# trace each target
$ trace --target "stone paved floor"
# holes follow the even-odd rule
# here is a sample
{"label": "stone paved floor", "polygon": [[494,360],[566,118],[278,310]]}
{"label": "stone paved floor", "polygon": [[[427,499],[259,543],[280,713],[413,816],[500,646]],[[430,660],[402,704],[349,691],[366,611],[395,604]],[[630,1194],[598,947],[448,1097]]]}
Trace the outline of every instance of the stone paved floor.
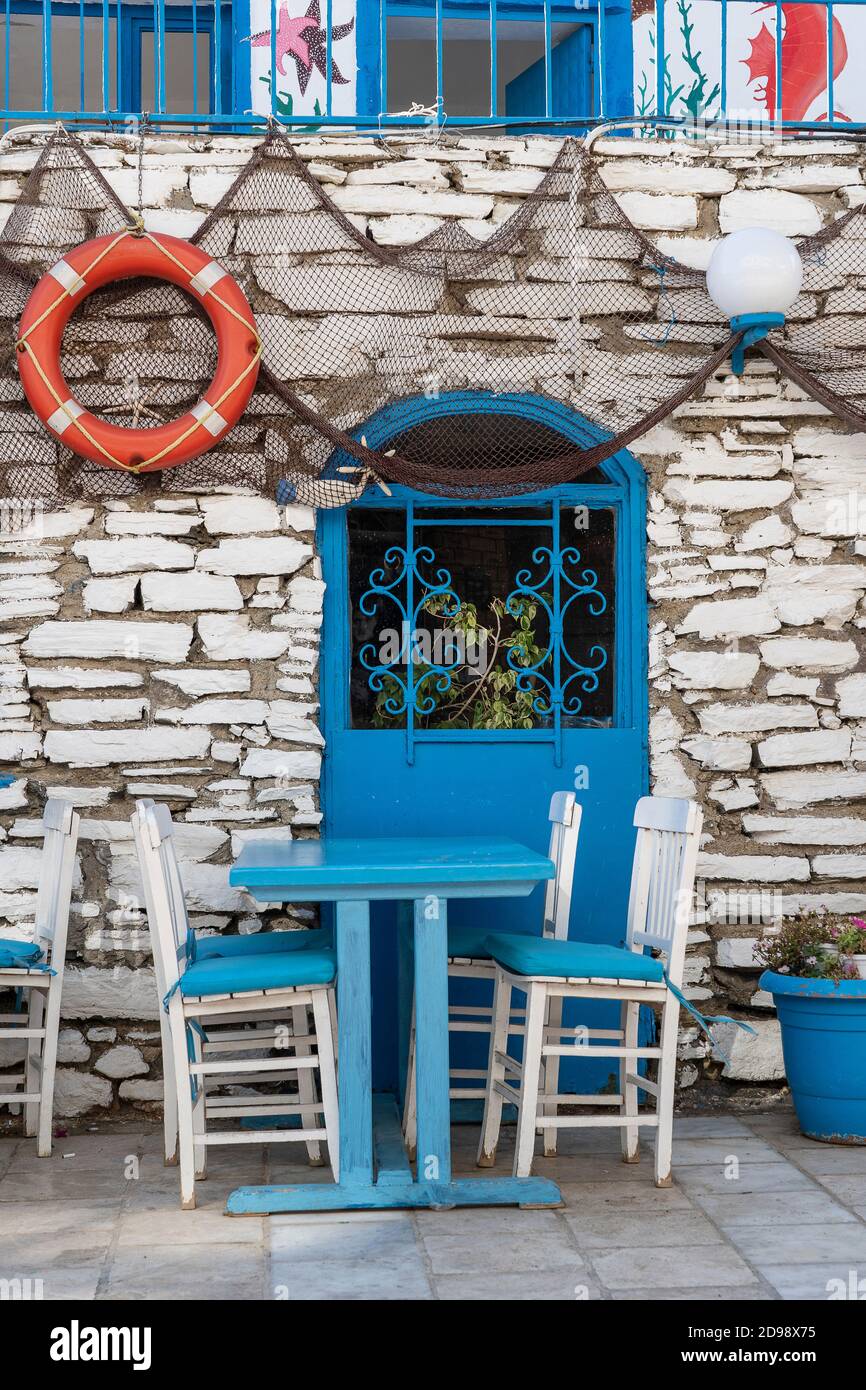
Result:
{"label": "stone paved floor", "polygon": [[[32,1140],[0,1138],[0,1279],[41,1279],[44,1299],[361,1299],[722,1300],[827,1299],[829,1280],[866,1277],[866,1148],[827,1147],[802,1138],[790,1114],[681,1118],[676,1123],[675,1186],[663,1192],[653,1188],[650,1156],[635,1166],[620,1163],[615,1132],[572,1132],[563,1137],[563,1153],[554,1160],[537,1159],[537,1171],[559,1181],[565,1205],[557,1211],[482,1210],[229,1218],[221,1210],[232,1186],[261,1181],[329,1181],[329,1169],[308,1169],[296,1145],[216,1149],[194,1213],[179,1211],[176,1170],[163,1168],[159,1132],[88,1132],[57,1141],[52,1159],[37,1159]],[[454,1129],[455,1169],[472,1173],[476,1129],[462,1126]],[[499,1169],[510,1163],[510,1139],[504,1137]]]}

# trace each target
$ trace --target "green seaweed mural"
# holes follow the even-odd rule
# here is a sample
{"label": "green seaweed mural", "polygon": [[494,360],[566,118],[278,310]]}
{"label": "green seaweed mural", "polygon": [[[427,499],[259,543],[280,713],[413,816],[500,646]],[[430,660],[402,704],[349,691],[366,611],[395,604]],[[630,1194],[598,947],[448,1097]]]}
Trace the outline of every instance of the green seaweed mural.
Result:
{"label": "green seaweed mural", "polygon": [[691,0],[677,0],[677,11],[681,44],[680,56],[691,76],[691,84],[686,80],[675,86],[671,75],[669,51],[662,56],[663,67],[662,74],[663,110],[657,111],[655,74],[658,62],[656,27],[654,23],[648,36],[653,58],[647,68],[642,69],[637,83],[636,96],[637,114],[646,116],[655,114],[666,117],[686,116],[691,123],[698,124],[715,105],[712,119],[719,119],[719,110],[716,104],[720,93],[720,86],[717,81],[708,92],[710,78],[702,64],[702,50],[695,51],[693,42],[694,30]]}
{"label": "green seaweed mural", "polygon": [[[274,102],[274,115],[291,118],[293,114],[293,97],[291,93],[277,90]],[[259,77],[259,81],[265,85],[270,93],[271,87],[270,73]],[[319,100],[316,99],[314,105],[314,115],[320,117],[322,113]],[[317,126],[305,126],[304,129],[308,131],[314,131],[321,128]]]}

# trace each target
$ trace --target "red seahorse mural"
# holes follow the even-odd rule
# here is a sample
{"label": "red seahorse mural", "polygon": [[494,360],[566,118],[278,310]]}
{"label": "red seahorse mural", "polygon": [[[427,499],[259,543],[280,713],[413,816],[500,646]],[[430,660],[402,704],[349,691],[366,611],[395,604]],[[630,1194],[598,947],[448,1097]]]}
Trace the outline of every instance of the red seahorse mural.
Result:
{"label": "red seahorse mural", "polygon": [[[794,121],[804,120],[816,100],[827,88],[827,7],[823,4],[782,4],[784,27],[781,48],[782,70],[782,119]],[[772,117],[776,115],[776,46],[775,23],[772,32],[764,23],[755,38],[750,40],[751,55],[742,60],[747,66],[750,80],[764,85],[757,89],[757,96]],[[833,16],[833,80],[842,72],[848,57],[847,43],[839,19]],[[755,12],[776,8],[773,3],[759,5]],[[834,110],[834,119],[849,120],[844,114]],[[811,119],[826,119],[826,109]]]}

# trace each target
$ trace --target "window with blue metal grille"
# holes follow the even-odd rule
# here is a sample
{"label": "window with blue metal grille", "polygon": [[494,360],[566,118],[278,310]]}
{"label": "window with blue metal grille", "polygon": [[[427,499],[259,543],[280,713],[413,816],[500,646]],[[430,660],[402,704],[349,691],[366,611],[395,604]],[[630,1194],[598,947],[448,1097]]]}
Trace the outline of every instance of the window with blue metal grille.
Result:
{"label": "window with blue metal grille", "polygon": [[541,730],[570,725],[610,725],[614,716],[615,622],[615,519],[613,509],[565,505],[557,498],[525,506],[429,504],[354,508],[348,515],[349,578],[352,619],[351,718],[353,727],[428,730]]}

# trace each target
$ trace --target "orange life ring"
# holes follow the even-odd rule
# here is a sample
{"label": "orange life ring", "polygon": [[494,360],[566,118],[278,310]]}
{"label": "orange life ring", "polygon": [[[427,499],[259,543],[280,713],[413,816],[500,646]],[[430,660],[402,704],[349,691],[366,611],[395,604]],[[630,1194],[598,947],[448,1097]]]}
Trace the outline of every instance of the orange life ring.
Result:
{"label": "orange life ring", "polygon": [[[32,290],[22,315],[17,343],[19,373],[28,402],[51,433],[76,454],[105,465],[137,473],[179,465],[207,451],[235,425],[249,402],[258,373],[262,347],[250,304],[238,283],[206,252],[183,239],[130,228],[80,244],[46,273]],[[120,279],[141,276],[168,280],[190,293],[205,309],[215,330],[218,352],[217,370],[204,396],[184,416],[152,428],[126,428],[105,421],[84,408],[73,395],[61,372],[60,351],[64,328],[75,309],[92,291]]]}

